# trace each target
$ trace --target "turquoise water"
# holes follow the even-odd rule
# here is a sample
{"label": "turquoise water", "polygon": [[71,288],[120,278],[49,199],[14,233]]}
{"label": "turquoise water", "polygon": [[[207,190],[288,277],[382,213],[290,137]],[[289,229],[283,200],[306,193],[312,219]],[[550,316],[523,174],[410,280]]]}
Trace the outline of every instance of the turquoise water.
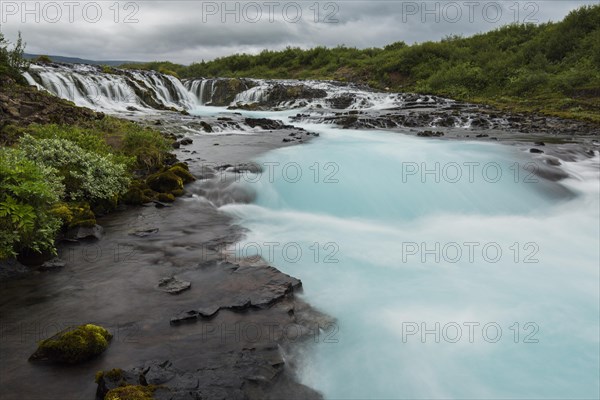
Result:
{"label": "turquoise water", "polygon": [[[257,161],[273,169],[244,183],[259,194],[254,204],[225,206],[221,209],[237,217],[250,231],[243,244],[255,244],[276,267],[303,280],[306,301],[337,319],[336,328],[320,336],[304,350],[300,381],[322,392],[328,399],[409,398],[520,398],[599,398],[599,275],[600,209],[598,159],[563,166],[575,177],[557,184],[538,180],[522,168],[530,161],[524,154],[508,146],[470,142],[423,139],[386,132],[341,130],[312,126],[322,136],[311,143],[272,151]],[[272,254],[261,244],[278,242]],[[424,170],[435,171],[439,162],[439,175],[420,173]]]}

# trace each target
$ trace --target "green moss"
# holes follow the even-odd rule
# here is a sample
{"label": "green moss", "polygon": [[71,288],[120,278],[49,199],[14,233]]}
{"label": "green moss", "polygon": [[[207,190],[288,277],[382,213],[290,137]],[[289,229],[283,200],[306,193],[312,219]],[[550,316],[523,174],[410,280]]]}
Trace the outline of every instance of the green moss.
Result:
{"label": "green moss", "polygon": [[118,196],[113,196],[112,198],[101,199],[95,202],[91,208],[94,214],[99,215],[103,215],[108,213],[116,209],[118,204]]}
{"label": "green moss", "polygon": [[83,227],[92,227],[96,224],[96,220],[95,215],[87,202],[81,202],[79,203],[67,203],[72,213],[73,217],[71,221],[66,225],[70,228]]}
{"label": "green moss", "polygon": [[176,174],[172,171],[168,170],[168,171],[157,173],[149,176],[146,182],[151,189],[157,192],[162,193],[167,193],[171,192],[175,190],[183,190],[183,179]]}
{"label": "green moss", "polygon": [[126,385],[126,386],[119,387],[111,390],[105,395],[104,400],[148,400],[153,399],[153,394],[156,389],[155,386]]}
{"label": "green moss", "polygon": [[70,328],[50,338],[40,342],[37,351],[28,359],[31,361],[41,361],[45,360],[64,363],[75,364],[90,359],[105,351],[107,348],[112,336],[105,328],[91,324],[86,324],[74,328]]}
{"label": "green moss", "polygon": [[158,201],[162,202],[166,202],[168,203],[173,202],[175,201],[175,197],[173,194],[169,193],[159,193],[157,197]]}
{"label": "green moss", "polygon": [[236,78],[237,79],[230,79],[228,83],[229,89],[234,92],[240,90],[241,86],[242,88],[242,83],[240,79]]}
{"label": "green moss", "polygon": [[184,190],[180,189],[182,190],[174,190],[170,193],[177,197],[179,197],[183,195],[184,194]]}
{"label": "green moss", "polygon": [[182,162],[178,162],[174,164],[173,164],[171,168],[176,167],[180,167],[186,170],[187,171],[189,171],[189,167],[186,163]]}
{"label": "green moss", "polygon": [[86,202],[72,203],[61,202],[56,204],[51,208],[50,212],[53,216],[57,217],[62,221],[63,225],[69,228],[84,227],[92,227],[97,224],[94,212],[90,209],[90,205]]}
{"label": "green moss", "polygon": [[115,368],[110,370],[106,372],[102,371],[98,371],[95,376],[95,383],[99,383],[101,379],[106,378],[112,381],[117,381],[121,379],[123,375],[123,370],[119,368]]}
{"label": "green moss", "polygon": [[172,172],[183,180],[183,183],[186,184],[192,182],[196,180],[194,176],[190,173],[188,169],[186,169],[179,165],[176,165],[167,170]]}
{"label": "green moss", "polygon": [[50,210],[50,213],[55,216],[59,218],[64,224],[68,224],[72,222],[74,217],[71,209],[67,203],[61,203],[63,202],[55,204]]}
{"label": "green moss", "polygon": [[144,203],[144,197],[145,197],[143,192],[140,188],[136,187],[132,187],[123,195],[122,200],[125,204],[134,205],[140,205]]}
{"label": "green moss", "polygon": [[148,198],[152,199],[156,197],[157,195],[157,193],[151,189],[144,189],[143,191],[143,195]]}

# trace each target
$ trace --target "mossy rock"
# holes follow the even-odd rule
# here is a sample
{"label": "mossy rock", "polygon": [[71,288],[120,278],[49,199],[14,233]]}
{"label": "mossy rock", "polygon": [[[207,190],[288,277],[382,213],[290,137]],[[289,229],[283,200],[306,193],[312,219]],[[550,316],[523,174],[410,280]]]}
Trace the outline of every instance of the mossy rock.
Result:
{"label": "mossy rock", "polygon": [[152,385],[151,386],[131,385],[127,385],[112,389],[105,395],[104,400],[149,400],[153,399],[153,394],[156,389],[156,387]]}
{"label": "mossy rock", "polygon": [[80,227],[92,227],[96,225],[96,220],[94,212],[91,210],[90,206],[87,202],[75,203],[66,203],[58,203],[51,208],[51,213],[62,220],[64,225],[70,229]]}
{"label": "mossy rock", "polygon": [[180,167],[186,170],[187,171],[189,171],[189,167],[186,163],[182,162],[177,162],[171,166],[171,168],[176,167]]}
{"label": "mossy rock", "polygon": [[175,201],[175,197],[173,194],[169,193],[159,193],[157,197],[157,200],[161,202],[163,202],[170,203]]}
{"label": "mossy rock", "polygon": [[175,197],[179,197],[183,195],[184,194],[184,190],[180,189],[182,190],[175,190],[171,191],[171,195],[172,193]]}
{"label": "mossy rock", "polygon": [[50,213],[54,216],[59,218],[64,224],[68,224],[72,222],[73,218],[73,212],[67,203],[61,203],[63,202],[55,204],[50,210]]}
{"label": "mossy rock", "polygon": [[171,192],[175,190],[183,190],[183,179],[170,170],[164,172],[160,172],[152,175],[147,178],[146,182],[151,189],[157,192],[162,193],[167,193]]}
{"label": "mossy rock", "polygon": [[95,383],[97,384],[103,379],[109,379],[112,381],[118,381],[122,380],[123,376],[123,370],[119,368],[115,368],[106,372],[102,371],[98,371],[95,376]]}
{"label": "mossy rock", "polygon": [[140,205],[146,202],[147,197],[144,195],[144,191],[138,187],[132,187],[123,195],[122,200],[125,204],[134,205]]}
{"label": "mossy rock", "polygon": [[39,342],[37,351],[29,357],[29,361],[48,361],[61,363],[74,364],[82,362],[92,358],[104,352],[107,348],[112,336],[105,328],[91,324],[86,324],[75,327],[68,328],[50,338],[44,340]]}
{"label": "mossy rock", "polygon": [[95,202],[91,208],[93,213],[96,215],[103,215],[115,210],[118,205],[118,196],[115,196],[109,199],[103,199]]}
{"label": "mossy rock", "polygon": [[80,227],[89,228],[96,226],[97,222],[95,218],[91,219],[85,219],[74,221],[73,223],[69,224],[69,229],[78,228]]}
{"label": "mossy rock", "polygon": [[172,172],[183,180],[183,183],[186,184],[194,181],[197,179],[188,171],[190,170],[186,169],[179,165],[175,165],[167,170]]}
{"label": "mossy rock", "polygon": [[143,190],[143,195],[151,199],[156,197],[157,196],[157,192],[153,191],[153,190],[148,188]]}

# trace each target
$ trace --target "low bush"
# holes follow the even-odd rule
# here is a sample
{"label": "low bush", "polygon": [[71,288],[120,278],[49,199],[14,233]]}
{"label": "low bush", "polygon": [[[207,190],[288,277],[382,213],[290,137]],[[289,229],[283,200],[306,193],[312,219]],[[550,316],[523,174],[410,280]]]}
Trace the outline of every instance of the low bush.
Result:
{"label": "low bush", "polygon": [[22,151],[10,148],[0,148],[0,259],[15,256],[20,250],[29,249],[37,252],[54,251],[54,238],[62,224],[60,218],[54,215],[51,210],[52,206],[57,202],[64,192],[64,188],[54,170],[46,166],[34,162]]}
{"label": "low bush", "polygon": [[72,201],[84,201],[95,202],[105,200],[111,200],[116,198],[127,190],[130,180],[126,166],[115,161],[111,155],[101,155],[84,149],[73,142],[65,139],[36,139],[30,135],[25,135],[19,142],[19,148],[28,158],[44,166],[54,168],[62,179],[65,189],[64,199]]}

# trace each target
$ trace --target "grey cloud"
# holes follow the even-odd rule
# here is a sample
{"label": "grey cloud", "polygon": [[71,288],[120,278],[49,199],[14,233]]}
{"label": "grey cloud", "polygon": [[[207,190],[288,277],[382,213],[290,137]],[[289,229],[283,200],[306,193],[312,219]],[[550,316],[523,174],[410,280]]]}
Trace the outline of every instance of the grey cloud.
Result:
{"label": "grey cloud", "polygon": [[[281,6],[275,8],[275,22],[269,22],[267,8],[263,6],[263,14],[258,23],[248,23],[242,16],[239,23],[234,22],[232,14],[225,15],[226,22],[221,22],[221,15],[204,15],[209,6],[221,7],[222,2],[178,1],[137,1],[138,9],[120,10],[118,24],[113,21],[114,16],[108,8],[113,2],[102,2],[103,18],[95,24],[87,22],[78,14],[75,23],[61,20],[57,23],[21,21],[16,17],[3,16],[6,20],[1,29],[12,40],[20,29],[28,45],[28,52],[84,57],[96,59],[165,60],[186,63],[242,52],[256,53],[265,48],[282,49],[289,45],[306,48],[318,45],[334,46],[341,44],[363,48],[383,45],[400,40],[410,43],[440,39],[449,34],[469,35],[490,30],[515,21],[514,2],[500,2],[480,1],[473,21],[468,21],[468,9],[463,1],[440,1],[438,8],[459,6],[464,14],[454,24],[442,18],[436,23],[433,16],[424,14],[423,2],[380,1],[337,1],[336,23],[323,23],[327,2],[321,2],[320,22],[314,22],[314,2],[302,2],[303,17],[296,23],[286,22],[281,13],[282,5],[292,2],[280,1]],[[596,3],[589,1],[540,1],[542,2],[520,2],[519,15],[521,21],[530,11],[536,11],[534,17],[540,22],[562,19],[569,11],[583,4]],[[502,6],[502,19],[496,22],[487,22],[480,12],[485,3]],[[123,18],[133,11],[137,11],[133,17],[139,19],[138,23],[123,23]],[[537,9],[524,9],[527,3],[537,4]],[[435,4],[429,1],[426,6],[432,10]],[[254,18],[256,14],[248,13],[245,17]],[[414,13],[406,14],[407,9]]]}

